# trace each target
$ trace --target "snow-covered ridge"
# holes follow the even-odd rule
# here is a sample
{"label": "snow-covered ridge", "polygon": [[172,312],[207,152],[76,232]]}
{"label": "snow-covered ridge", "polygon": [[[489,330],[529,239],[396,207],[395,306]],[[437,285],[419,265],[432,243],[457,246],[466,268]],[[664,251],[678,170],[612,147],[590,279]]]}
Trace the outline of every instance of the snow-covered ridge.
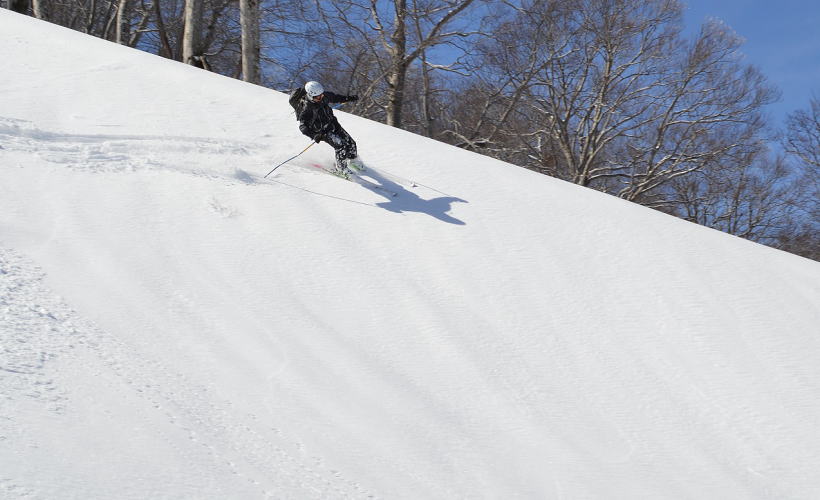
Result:
{"label": "snow-covered ridge", "polygon": [[266,180],[260,176],[306,146],[284,96],[0,10],[0,412],[0,498],[812,498],[820,495],[817,387],[820,383],[820,265],[594,192],[340,112],[377,181],[400,193],[394,198],[322,173],[313,166],[333,161],[330,147],[319,144]]}

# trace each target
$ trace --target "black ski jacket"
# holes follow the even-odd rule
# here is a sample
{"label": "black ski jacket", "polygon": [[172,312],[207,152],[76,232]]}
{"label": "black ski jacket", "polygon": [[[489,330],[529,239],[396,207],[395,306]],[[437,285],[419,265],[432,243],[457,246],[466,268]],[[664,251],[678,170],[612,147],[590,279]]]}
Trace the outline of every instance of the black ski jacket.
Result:
{"label": "black ski jacket", "polygon": [[312,139],[319,134],[325,134],[329,133],[340,126],[337,121],[329,104],[334,103],[342,103],[347,102],[354,96],[341,95],[330,92],[324,92],[324,98],[318,103],[309,98],[303,91],[300,96],[296,93],[291,97],[290,102],[296,111],[297,117],[300,123],[299,127],[301,132]]}

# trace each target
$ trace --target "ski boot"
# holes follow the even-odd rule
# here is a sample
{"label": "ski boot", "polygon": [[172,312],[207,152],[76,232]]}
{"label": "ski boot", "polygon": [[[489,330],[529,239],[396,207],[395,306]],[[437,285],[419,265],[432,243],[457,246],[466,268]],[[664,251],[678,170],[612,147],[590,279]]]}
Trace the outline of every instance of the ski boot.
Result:
{"label": "ski boot", "polygon": [[336,176],[347,180],[351,180],[351,177],[354,173],[347,167],[346,162],[337,162],[333,170],[330,171],[330,173]]}
{"label": "ski boot", "polygon": [[345,160],[346,166],[351,170],[357,173],[363,173],[366,169],[361,159],[357,156],[358,157],[350,158]]}

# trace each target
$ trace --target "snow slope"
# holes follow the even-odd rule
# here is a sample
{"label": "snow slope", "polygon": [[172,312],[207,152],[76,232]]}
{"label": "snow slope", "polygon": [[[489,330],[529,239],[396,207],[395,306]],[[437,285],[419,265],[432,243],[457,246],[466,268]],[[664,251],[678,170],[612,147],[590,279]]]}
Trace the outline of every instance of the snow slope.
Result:
{"label": "snow slope", "polygon": [[0,498],[567,498],[819,498],[820,464],[820,265],[550,178],[340,112],[377,180],[400,193],[395,199],[313,169],[332,160],[332,150],[322,143],[262,181],[269,168],[307,146],[282,95],[0,10],[0,487]]}

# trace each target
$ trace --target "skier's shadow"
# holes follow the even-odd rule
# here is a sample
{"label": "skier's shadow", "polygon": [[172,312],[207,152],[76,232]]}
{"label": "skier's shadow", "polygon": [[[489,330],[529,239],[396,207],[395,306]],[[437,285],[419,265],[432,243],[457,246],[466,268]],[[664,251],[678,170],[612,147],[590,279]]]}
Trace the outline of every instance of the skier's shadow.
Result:
{"label": "skier's shadow", "polygon": [[376,203],[376,206],[395,213],[407,213],[411,212],[424,213],[444,222],[457,225],[466,225],[466,222],[449,215],[453,203],[469,203],[465,200],[447,195],[427,200],[423,199],[413,191],[381,174],[376,169],[369,169],[361,175],[362,177],[371,179],[386,189],[395,192],[398,196],[393,196],[380,190],[374,189],[372,191],[385,197],[388,201]]}

